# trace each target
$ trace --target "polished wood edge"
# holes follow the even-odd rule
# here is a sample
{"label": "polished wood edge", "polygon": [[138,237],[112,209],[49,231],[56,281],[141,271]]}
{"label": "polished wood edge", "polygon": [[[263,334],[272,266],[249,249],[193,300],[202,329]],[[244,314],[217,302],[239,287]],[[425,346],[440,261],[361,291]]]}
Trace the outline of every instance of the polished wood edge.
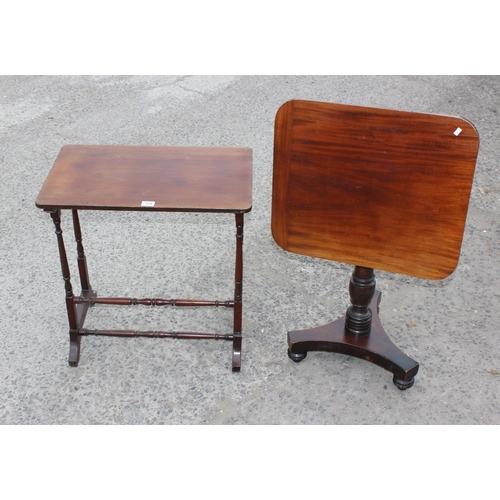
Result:
{"label": "polished wood edge", "polygon": [[460,255],[458,255],[452,267],[442,271],[439,270],[432,273],[419,271],[413,273],[408,269],[395,271],[393,266],[385,266],[380,262],[374,262],[367,258],[365,259],[357,259],[357,260],[344,257],[340,260],[331,259],[321,255],[316,255],[312,252],[308,252],[290,246],[284,247],[278,244],[284,251],[296,254],[332,262],[342,262],[343,264],[375,268],[379,271],[383,271],[392,273],[396,273],[401,275],[415,277],[432,281],[438,281],[446,279],[453,274],[456,270],[460,261]]}
{"label": "polished wood edge", "polygon": [[389,113],[400,113],[415,116],[421,115],[422,116],[429,116],[447,118],[457,120],[471,127],[475,132],[479,141],[479,134],[474,124],[465,118],[455,115],[450,115],[442,113],[432,113],[416,111],[405,110],[393,108],[381,108],[373,106],[362,106],[340,103],[329,103],[321,101],[299,99],[295,99],[286,102],[282,106],[289,105],[287,106],[318,105],[328,105],[360,112],[365,113],[375,112],[376,113],[384,112]]}
{"label": "polished wood edge", "polygon": [[[288,184],[289,170],[284,168],[279,169],[273,168],[273,177],[271,223],[271,230],[273,238],[281,248],[286,249],[287,243],[287,228],[288,222],[286,216],[287,212],[286,207],[288,195]],[[278,109],[275,120],[273,162],[275,166],[278,161],[283,161],[289,164],[291,157],[290,140],[291,142],[291,131],[293,119],[293,111],[294,101],[288,101]]]}
{"label": "polished wood edge", "polygon": [[61,147],[60,152],[67,149],[78,148],[99,148],[104,149],[108,148],[133,149],[159,149],[182,150],[196,150],[200,151],[205,150],[209,150],[213,151],[218,150],[229,150],[233,151],[238,150],[249,152],[251,154],[253,153],[253,149],[247,146],[213,146],[203,145],[199,146],[181,145],[138,145],[104,144],[89,144],[83,143],[81,144],[67,144]]}
{"label": "polished wood edge", "polygon": [[38,208],[48,212],[55,210],[84,210],[107,211],[120,211],[143,212],[167,212],[200,213],[219,213],[242,214],[250,213],[253,207],[251,204],[248,208],[232,209],[216,209],[194,208],[176,208],[152,207],[138,207],[100,206],[63,205],[52,205],[39,203],[37,198],[34,205]]}

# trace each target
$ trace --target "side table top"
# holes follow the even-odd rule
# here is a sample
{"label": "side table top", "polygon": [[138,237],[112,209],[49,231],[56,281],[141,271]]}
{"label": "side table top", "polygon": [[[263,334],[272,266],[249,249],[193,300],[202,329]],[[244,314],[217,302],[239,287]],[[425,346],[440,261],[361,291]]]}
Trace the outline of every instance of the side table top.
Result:
{"label": "side table top", "polygon": [[36,200],[36,207],[44,209],[72,209],[150,211],[215,212],[246,213],[252,209],[252,152],[251,148],[224,147],[142,146],[70,145],[62,148]]}

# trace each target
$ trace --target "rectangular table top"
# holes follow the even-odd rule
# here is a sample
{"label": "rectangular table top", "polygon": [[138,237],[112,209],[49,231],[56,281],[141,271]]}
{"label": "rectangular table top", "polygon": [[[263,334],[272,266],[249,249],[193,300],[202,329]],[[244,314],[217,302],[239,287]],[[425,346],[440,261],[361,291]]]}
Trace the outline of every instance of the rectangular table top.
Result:
{"label": "rectangular table top", "polygon": [[72,145],[67,145],[62,148],[36,200],[36,206],[45,210],[57,209],[210,212],[246,213],[252,209],[252,152],[251,148],[228,147],[144,146]]}
{"label": "rectangular table top", "polygon": [[452,273],[458,263],[479,145],[479,133],[469,121],[457,117],[299,100],[286,102],[278,111],[275,124],[272,230],[275,241],[284,249],[300,254],[429,279],[441,279]]}

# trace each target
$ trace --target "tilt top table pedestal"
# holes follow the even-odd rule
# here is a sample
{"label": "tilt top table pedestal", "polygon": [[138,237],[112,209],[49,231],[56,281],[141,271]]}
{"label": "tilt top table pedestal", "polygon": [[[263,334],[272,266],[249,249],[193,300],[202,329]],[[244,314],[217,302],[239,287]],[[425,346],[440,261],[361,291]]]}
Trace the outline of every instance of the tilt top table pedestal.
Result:
{"label": "tilt top table pedestal", "polygon": [[[55,227],[64,282],[70,341],[69,360],[70,367],[79,364],[81,337],[88,335],[101,335],[105,336],[200,339],[222,339],[232,341],[232,371],[241,371],[242,328],[243,240],[244,215],[252,209],[252,151],[248,148],[220,147],[115,146],[69,145],[62,148],[36,200],[36,206],[50,213]],[[236,251],[234,296],[231,301],[146,298],[98,298],[91,286],[82,240],[82,234],[78,214],[79,210],[141,211],[146,212],[193,212],[234,214],[236,225]],[[95,304],[194,307],[228,307],[234,310],[233,332],[228,334],[183,332],[117,330],[88,330],[83,327],[88,308]],[[74,295],[61,226],[61,214],[62,210],[71,210],[77,249],[77,258],[81,289],[81,295]]]}
{"label": "tilt top table pedestal", "polygon": [[355,267],[349,283],[350,304],[344,316],[333,322],[316,328],[288,332],[288,355],[295,362],[303,360],[309,351],[324,351],[344,354],[367,360],[393,373],[393,382],[401,391],[412,387],[419,365],[394,345],[381,326],[378,315],[381,296],[376,290],[375,269],[435,280],[445,278],[453,272],[458,263],[479,145],[478,133],[469,121],[457,117],[300,100],[282,104],[276,115],[273,170],[272,233],[277,244],[289,252],[351,264]]}

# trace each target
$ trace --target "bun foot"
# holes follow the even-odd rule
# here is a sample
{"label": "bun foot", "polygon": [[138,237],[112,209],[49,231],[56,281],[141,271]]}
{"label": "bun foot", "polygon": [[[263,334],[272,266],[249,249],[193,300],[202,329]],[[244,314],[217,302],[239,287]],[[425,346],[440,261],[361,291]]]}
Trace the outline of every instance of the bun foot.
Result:
{"label": "bun foot", "polygon": [[307,354],[307,352],[299,353],[293,353],[289,348],[287,352],[290,359],[291,359],[295,362],[299,362],[306,358]]}
{"label": "bun foot", "polygon": [[402,380],[397,377],[397,375],[394,375],[393,379],[393,383],[395,384],[397,388],[401,390],[405,390],[411,388],[414,384],[415,380],[415,376],[406,381]]}

